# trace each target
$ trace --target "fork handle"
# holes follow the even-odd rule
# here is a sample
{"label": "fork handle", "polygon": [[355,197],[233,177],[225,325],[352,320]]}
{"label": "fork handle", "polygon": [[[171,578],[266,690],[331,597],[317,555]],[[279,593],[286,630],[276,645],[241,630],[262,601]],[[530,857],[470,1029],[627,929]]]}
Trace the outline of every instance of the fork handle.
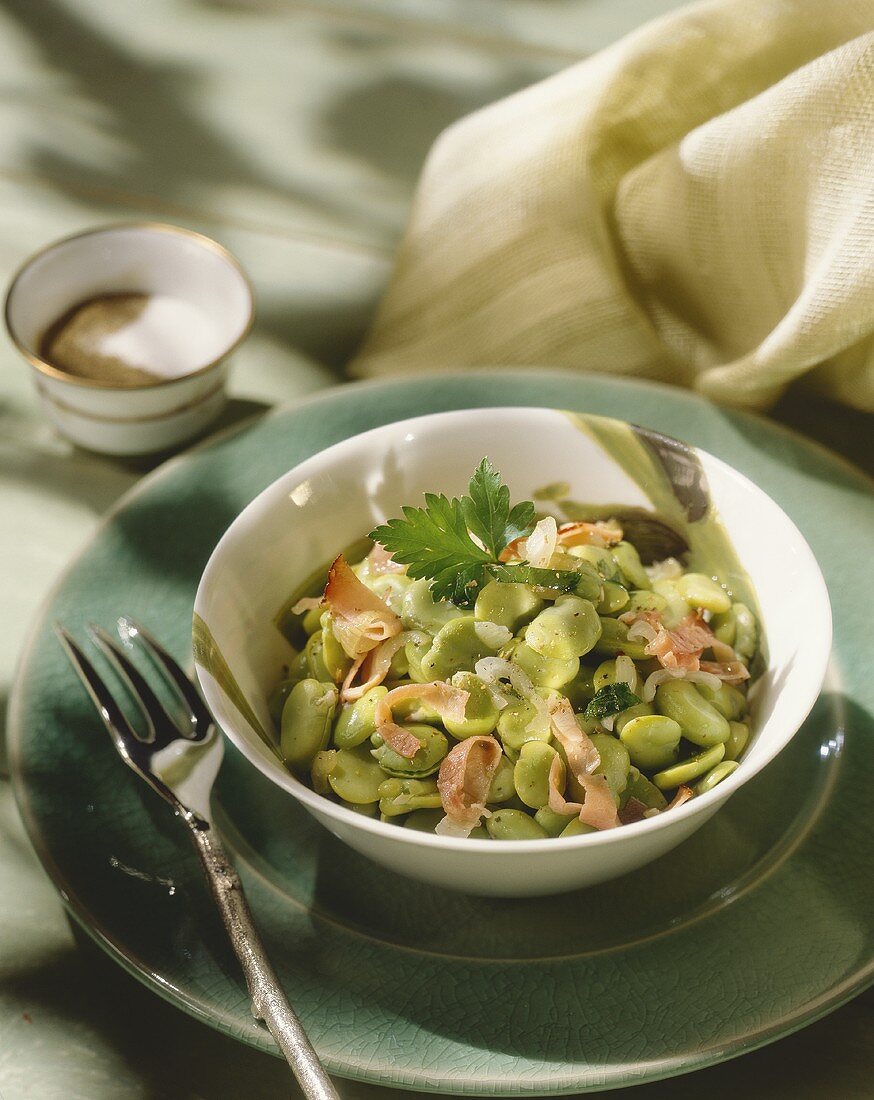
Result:
{"label": "fork handle", "polygon": [[339,1100],[339,1096],[281,987],[276,974],[268,959],[245,897],[241,880],[227,856],[219,836],[209,827],[198,826],[189,822],[200,859],[232,944],[245,976],[255,1018],[263,1020],[280,1048],[305,1096],[311,1100]]}

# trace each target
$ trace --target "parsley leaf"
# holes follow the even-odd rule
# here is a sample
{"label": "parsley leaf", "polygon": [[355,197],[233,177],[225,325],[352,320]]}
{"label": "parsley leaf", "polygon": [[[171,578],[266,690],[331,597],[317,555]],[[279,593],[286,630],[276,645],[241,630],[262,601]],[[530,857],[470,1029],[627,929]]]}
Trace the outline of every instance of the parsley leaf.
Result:
{"label": "parsley leaf", "polygon": [[623,681],[607,685],[598,691],[587,706],[584,713],[584,718],[598,720],[620,712],[642,701],[631,690]]}
{"label": "parsley leaf", "polygon": [[500,554],[510,542],[529,533],[534,525],[535,513],[533,502],[520,503],[511,508],[509,491],[488,459],[484,458],[469,482],[469,494],[458,499],[426,492],[424,508],[404,506],[402,518],[392,519],[370,532],[369,537],[383,545],[399,563],[408,566],[408,575],[414,579],[430,578],[434,600],[449,600],[461,607],[472,606],[480,589],[492,578],[507,582],[527,583],[564,592],[576,590],[581,578],[579,572],[532,568],[525,562],[506,564],[500,562]]}
{"label": "parsley leaf", "polygon": [[482,461],[469,482],[468,496],[462,498],[462,507],[469,531],[479,540],[494,559],[498,559],[503,549],[515,539],[529,533],[534,523],[535,510],[532,502],[523,502],[510,509],[510,499],[509,488],[501,482],[501,478],[486,456]]}

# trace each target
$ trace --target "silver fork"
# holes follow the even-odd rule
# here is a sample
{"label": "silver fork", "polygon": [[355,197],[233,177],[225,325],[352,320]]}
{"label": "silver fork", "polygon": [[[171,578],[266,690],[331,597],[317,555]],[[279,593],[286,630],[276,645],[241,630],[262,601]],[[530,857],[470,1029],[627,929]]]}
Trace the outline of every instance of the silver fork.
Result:
{"label": "silver fork", "polygon": [[120,644],[104,629],[93,624],[87,629],[93,641],[111,663],[141,711],[146,728],[145,737],[138,736],[100,675],[67,630],[57,623],[55,630],[74,668],[86,688],[121,758],[173,807],[178,816],[188,825],[214,898],[246,979],[254,1017],[264,1021],[288,1062],[305,1096],[314,1100],[340,1100],[337,1093],[281,987],[255,927],[240,881],[211,822],[210,794],[223,754],[223,740],[199,693],[177,662],[148,632],[127,616],[116,623],[120,640],[131,651],[138,641],[180,702],[187,718],[187,729],[177,725]]}

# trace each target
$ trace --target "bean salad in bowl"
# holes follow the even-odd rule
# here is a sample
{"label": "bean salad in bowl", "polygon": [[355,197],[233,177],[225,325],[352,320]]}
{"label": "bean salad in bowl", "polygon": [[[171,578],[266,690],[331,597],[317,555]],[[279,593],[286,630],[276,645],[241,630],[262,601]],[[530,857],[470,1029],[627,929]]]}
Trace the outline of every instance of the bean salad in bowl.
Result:
{"label": "bean salad in bowl", "polygon": [[760,639],[756,614],[715,577],[686,569],[669,550],[682,553],[681,537],[654,518],[595,508],[600,518],[562,522],[536,512],[534,502],[512,503],[498,472],[485,457],[459,499],[431,493],[370,533],[371,549],[352,565],[339,553],[316,593],[292,600],[290,634],[302,644],[270,698],[282,760],[317,793],[384,822],[440,835],[506,841],[567,837],[608,829],[660,815],[711,789],[733,773],[750,737],[746,691]]}
{"label": "bean salad in bowl", "polygon": [[651,862],[692,835],[787,746],[815,702],[828,662],[831,626],[827,592],[812,552],[788,516],[749,479],[705,451],[623,420],[546,408],[497,406],[437,413],[385,424],[312,453],[267,487],[233,521],[208,560],[194,601],[193,644],[196,672],[211,712],[245,761],[289,797],[288,842],[297,859],[330,858],[296,832],[294,815],[300,806],[339,840],[388,869],[440,887],[493,896],[539,896],[603,882]]}

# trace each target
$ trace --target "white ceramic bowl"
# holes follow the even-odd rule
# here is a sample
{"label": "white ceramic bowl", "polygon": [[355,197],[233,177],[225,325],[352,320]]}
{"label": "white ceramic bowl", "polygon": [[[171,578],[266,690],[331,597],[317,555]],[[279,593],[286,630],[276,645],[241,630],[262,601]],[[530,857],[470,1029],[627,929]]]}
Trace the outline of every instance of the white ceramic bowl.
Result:
{"label": "white ceramic bowl", "polygon": [[[170,449],[202,432],[224,407],[227,358],[248,332],[253,319],[253,296],[247,277],[231,254],[209,238],[178,226],[148,223],[116,225],[93,229],[54,243],[30,258],[11,281],[4,312],[9,335],[29,365],[47,416],[62,434],[88,450],[117,455],[140,455]],[[137,386],[113,386],[64,372],[40,357],[40,344],[47,329],[76,305],[100,295],[122,293],[162,295],[188,303],[202,320],[202,360],[187,370]]]}
{"label": "white ceramic bowl", "polygon": [[[768,668],[755,687],[753,740],[738,769],[715,789],[662,816],[606,832],[565,839],[500,842],[439,837],[371,820],[316,794],[284,769],[256,732],[250,718],[271,730],[266,699],[291,651],[273,622],[278,611],[307,576],[381,521],[399,514],[401,505],[420,502],[424,490],[461,495],[475,466],[486,453],[502,474],[514,500],[531,499],[534,489],[558,481],[570,482],[569,499],[652,507],[643,490],[575,415],[538,408],[493,408],[437,414],[399,422],[353,437],[310,458],[281,477],[245,509],[222,538],[208,562],[196,595],[195,612],[206,625],[195,645],[198,675],[208,704],[227,735],[253,765],[302,804],[327,829],[361,853],[401,873],[436,884],[473,893],[509,896],[546,894],[604,881],[643,865],[683,841],[786,746],[812,707],[823,681],[831,644],[831,614],[824,581],[808,545],[784,512],[751,482],[714,456],[676,444],[669,455],[684,499],[694,508],[702,480],[759,595],[770,654]],[[220,652],[250,710],[247,718],[217,681]]]}

